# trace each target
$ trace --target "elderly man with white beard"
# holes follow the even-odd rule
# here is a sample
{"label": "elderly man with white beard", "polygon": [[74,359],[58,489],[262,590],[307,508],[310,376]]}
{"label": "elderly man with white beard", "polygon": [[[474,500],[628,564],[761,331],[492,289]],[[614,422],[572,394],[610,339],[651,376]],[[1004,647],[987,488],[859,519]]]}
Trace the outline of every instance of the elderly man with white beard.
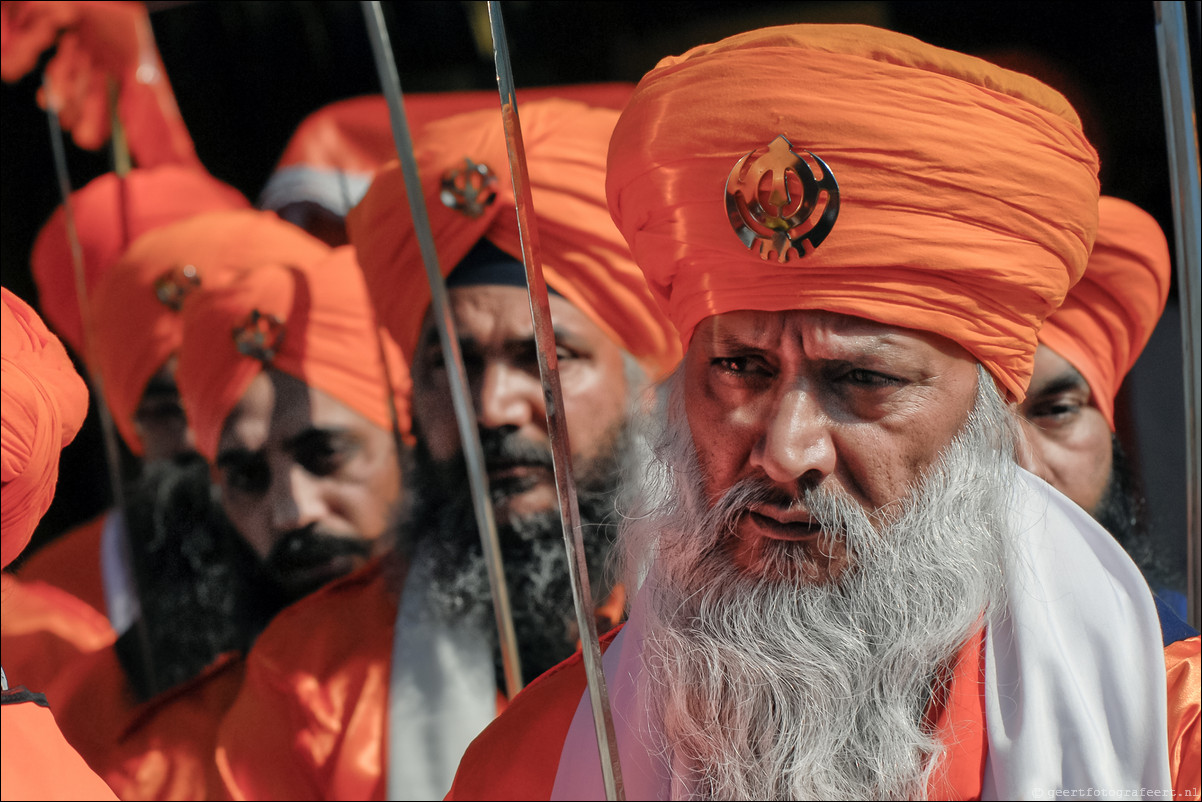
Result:
{"label": "elderly man with white beard", "polygon": [[[1163,643],[1151,594],[1130,559],[1082,509],[1014,463],[1019,431],[1007,403],[1022,399],[1030,378],[1038,328],[1083,272],[1097,226],[1097,157],[1064,97],[1033,79],[896,34],[858,26],[789,26],[746,33],[663,61],[641,81],[611,140],[606,188],[611,212],[686,349],[684,362],[662,386],[649,437],[656,450],[618,540],[627,588],[637,589],[625,627],[604,639],[604,663],[626,796],[633,799],[1034,798],[1199,792],[1199,640]],[[601,799],[602,769],[579,654],[532,683],[467,750],[448,799]]]}

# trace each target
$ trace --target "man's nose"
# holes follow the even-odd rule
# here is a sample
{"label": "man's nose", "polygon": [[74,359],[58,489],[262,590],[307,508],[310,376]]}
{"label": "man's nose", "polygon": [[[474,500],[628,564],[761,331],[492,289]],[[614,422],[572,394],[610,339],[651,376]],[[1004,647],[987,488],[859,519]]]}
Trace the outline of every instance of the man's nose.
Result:
{"label": "man's nose", "polygon": [[323,518],[327,511],[321,490],[321,479],[314,476],[297,463],[274,472],[270,495],[272,529],[277,533],[285,533],[317,523]]}
{"label": "man's nose", "polygon": [[760,438],[753,448],[750,459],[752,465],[760,468],[775,482],[792,484],[804,477],[816,483],[833,471],[836,463],[836,452],[831,433],[831,422],[811,393],[801,389],[793,389],[783,393],[776,402],[765,422]]}
{"label": "man's nose", "polygon": [[486,429],[500,429],[506,427],[520,428],[532,422],[545,425],[545,417],[541,383],[537,376],[533,376],[528,372],[502,362],[492,362],[485,367],[478,381],[479,425]]}

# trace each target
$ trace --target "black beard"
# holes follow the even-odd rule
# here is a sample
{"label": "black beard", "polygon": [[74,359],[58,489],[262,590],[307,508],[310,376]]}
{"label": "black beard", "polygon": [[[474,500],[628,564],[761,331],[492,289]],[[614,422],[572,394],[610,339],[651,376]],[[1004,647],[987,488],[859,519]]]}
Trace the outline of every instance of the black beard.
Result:
{"label": "black beard", "polygon": [[256,636],[286,603],[280,588],[266,576],[257,558],[229,523],[213,497],[207,463],[196,453],[148,464],[126,490],[128,531],[133,568],[142,612],[142,619],[116,641],[117,654],[139,699],[144,701],[199,674],[222,652],[248,650]]}
{"label": "black beard", "polygon": [[1179,587],[1182,578],[1166,566],[1156,552],[1147,524],[1144,496],[1136,481],[1118,437],[1112,433],[1112,471],[1103,497],[1091,514],[1115,538],[1141,570],[1145,579],[1154,591]]}
{"label": "black beard", "polygon": [[[472,621],[493,640],[499,688],[504,687],[488,576],[462,457],[441,463],[429,455],[420,436],[412,455],[414,470],[405,471],[407,511],[400,526],[404,553],[428,565],[431,575],[431,610],[444,621]],[[573,653],[579,638],[561,521],[557,508],[497,525],[524,680],[526,684]],[[621,467],[629,450],[629,433],[625,427],[609,436],[614,447],[576,472],[577,494],[594,604],[601,604],[613,587],[605,572],[616,533],[616,505]],[[518,439],[517,433],[483,429],[481,434],[486,464],[514,461],[551,467],[550,451]],[[494,506],[515,490],[496,485],[490,489]]]}

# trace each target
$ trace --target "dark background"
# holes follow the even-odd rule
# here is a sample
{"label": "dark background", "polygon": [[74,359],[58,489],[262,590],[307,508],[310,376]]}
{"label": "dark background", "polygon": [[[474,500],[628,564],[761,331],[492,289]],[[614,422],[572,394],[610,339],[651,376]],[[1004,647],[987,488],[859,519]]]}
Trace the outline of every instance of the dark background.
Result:
{"label": "dark background", "polygon": [[[904,32],[934,44],[972,53],[1041,78],[1066,94],[1082,116],[1086,132],[1102,156],[1102,192],[1130,200],[1157,217],[1173,245],[1172,216],[1152,2],[722,2],[514,2],[503,5],[515,76],[519,86],[639,79],[661,57],[750,28],[795,22],[861,22]],[[255,199],[295,127],[307,114],[330,101],[380,91],[358,2],[153,2],[148,4],[158,47],[201,160],[212,173]],[[1120,398],[1120,423],[1148,490],[1153,523],[1167,558],[1185,565],[1184,461],[1179,324],[1175,288],[1162,324]],[[0,266],[3,285],[36,304],[27,259],[34,236],[58,202],[46,118],[34,102],[38,76],[0,88],[2,143],[0,147]],[[384,4],[404,90],[496,89],[484,3],[442,2]],[[64,453],[60,493],[36,535],[35,544],[102,510],[110,498],[95,419]],[[88,153],[68,145],[72,186],[78,187],[111,168],[109,153]],[[1191,44],[1197,64],[1197,3],[1189,3]]]}

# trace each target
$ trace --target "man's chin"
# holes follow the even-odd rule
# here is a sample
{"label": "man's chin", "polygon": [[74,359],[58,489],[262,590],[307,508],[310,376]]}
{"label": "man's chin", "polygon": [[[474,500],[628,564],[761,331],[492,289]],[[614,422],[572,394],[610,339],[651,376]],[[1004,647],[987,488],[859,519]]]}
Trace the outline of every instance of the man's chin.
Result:
{"label": "man's chin", "polygon": [[290,603],[296,601],[353,572],[366,563],[367,557],[357,554],[342,554],[324,562],[306,566],[290,567],[286,570],[272,570],[271,574],[286,596]]}

